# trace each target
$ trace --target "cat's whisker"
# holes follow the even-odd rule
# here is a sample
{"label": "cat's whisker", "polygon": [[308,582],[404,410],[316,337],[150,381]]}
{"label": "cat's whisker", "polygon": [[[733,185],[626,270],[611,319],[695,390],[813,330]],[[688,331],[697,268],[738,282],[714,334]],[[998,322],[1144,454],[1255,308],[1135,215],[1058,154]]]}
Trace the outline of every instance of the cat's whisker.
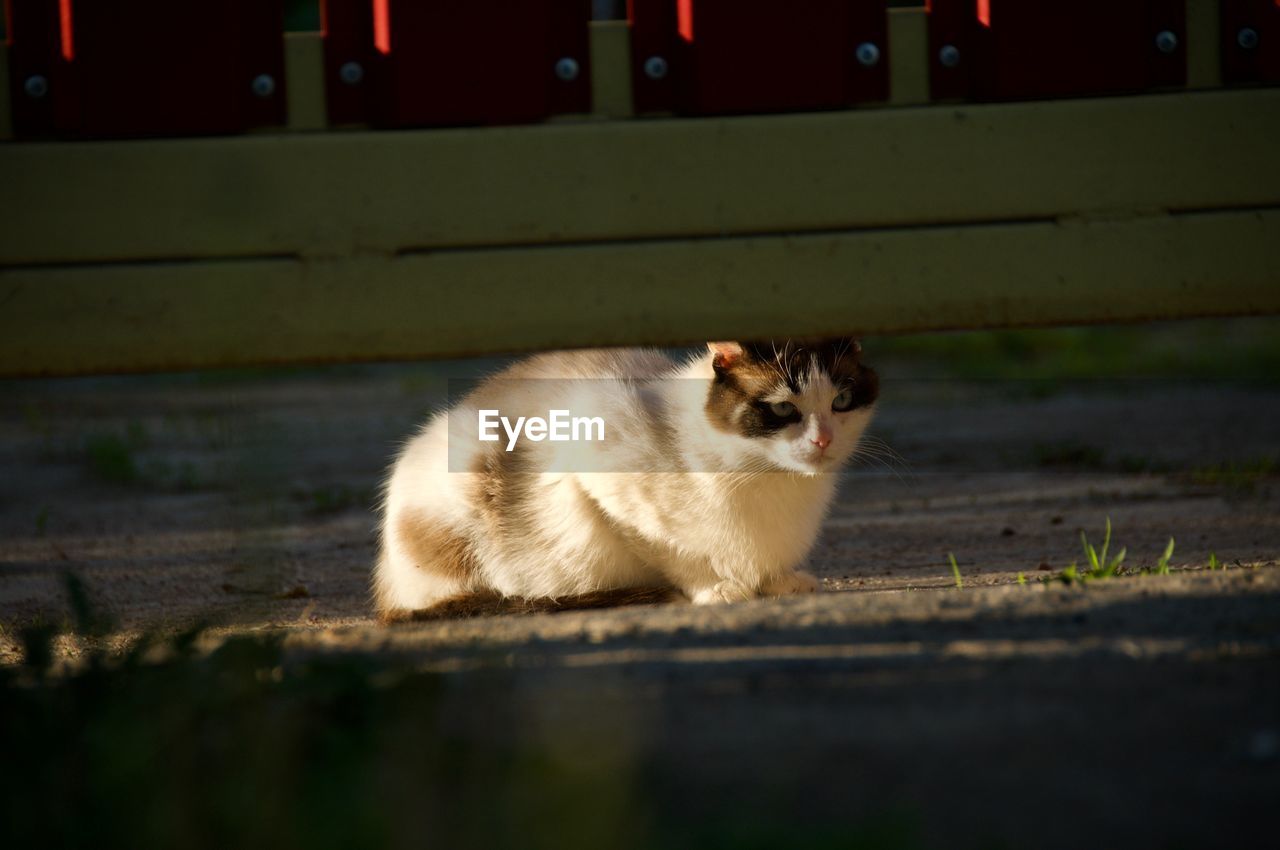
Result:
{"label": "cat's whisker", "polygon": [[785,343],[781,352],[778,348],[775,340],[770,343],[773,353],[773,360],[772,365],[774,370],[782,381],[786,383],[788,378],[785,361],[790,358],[790,342]]}
{"label": "cat's whisker", "polygon": [[905,458],[882,439],[873,435],[863,435],[860,448],[872,451],[910,470],[911,465]]}
{"label": "cat's whisker", "polygon": [[854,455],[854,459],[863,458],[874,459],[894,468],[900,468],[905,472],[911,473],[911,467],[900,458],[894,455],[888,454],[872,449],[862,449]]}
{"label": "cat's whisker", "polygon": [[[900,482],[904,484],[913,484],[918,481],[918,477],[904,459],[891,450],[885,453],[886,447],[872,446],[860,446],[854,453],[851,459],[865,461],[876,464],[892,474]],[[898,469],[899,464],[907,478]]]}
{"label": "cat's whisker", "polygon": [[876,446],[865,446],[860,448],[855,452],[854,457],[874,457],[894,466],[900,467],[905,471],[911,472],[911,466],[906,460],[896,453]]}
{"label": "cat's whisker", "polygon": [[855,461],[861,461],[864,468],[869,468],[875,470],[882,470],[891,475],[900,482],[905,484],[908,483],[898,471],[892,466],[879,457],[865,454],[856,456]]}
{"label": "cat's whisker", "polygon": [[864,434],[862,438],[863,442],[877,447],[891,454],[901,460],[906,461],[902,457],[891,445],[881,438],[877,436]]}
{"label": "cat's whisker", "polygon": [[837,351],[835,358],[838,361],[844,358],[845,355],[851,350],[853,343],[852,338],[846,338],[840,342],[841,347]]}
{"label": "cat's whisker", "polygon": [[731,495],[768,472],[773,471],[773,466],[765,461],[760,460],[755,462],[755,467],[744,470],[739,470],[728,474],[732,476],[728,484],[726,495]]}

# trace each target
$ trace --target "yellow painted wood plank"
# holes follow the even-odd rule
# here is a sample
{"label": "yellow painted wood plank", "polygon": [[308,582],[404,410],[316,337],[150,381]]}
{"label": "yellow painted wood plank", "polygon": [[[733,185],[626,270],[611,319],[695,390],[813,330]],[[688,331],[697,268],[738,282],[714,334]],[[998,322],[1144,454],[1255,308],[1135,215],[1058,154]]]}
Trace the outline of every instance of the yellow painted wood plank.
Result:
{"label": "yellow painted wood plank", "polygon": [[284,255],[343,256],[410,249],[829,230],[919,224],[1039,218],[1115,209],[1208,209],[1267,205],[1280,200],[1280,169],[1274,168],[1274,143],[1280,136],[1280,89],[1252,89],[1042,102],[908,108],[732,118],[569,123],[524,127],[392,132],[303,133],[273,136],[0,146],[0,182],[7,194],[0,212],[0,265],[137,259]]}
{"label": "yellow painted wood plank", "polygon": [[323,41],[319,32],[291,32],[285,34],[285,50],[288,129],[295,131],[323,130],[327,125],[327,114],[323,56]]}
{"label": "yellow painted wood plank", "polygon": [[688,343],[699,339],[858,332],[875,333],[1280,312],[1280,210],[1037,223],[476,251],[466,250],[305,261],[295,259],[0,269],[0,374],[21,375],[211,367],[271,363],[440,357],[592,345]]}
{"label": "yellow painted wood plank", "polygon": [[591,63],[593,113],[596,117],[617,119],[632,117],[634,112],[631,84],[631,65],[630,32],[628,22],[624,20],[594,21],[590,23],[590,57]]}
{"label": "yellow painted wood plank", "polygon": [[907,8],[893,8],[889,10],[890,103],[894,105],[909,105],[924,104],[930,102],[929,75],[928,17],[922,7]]}

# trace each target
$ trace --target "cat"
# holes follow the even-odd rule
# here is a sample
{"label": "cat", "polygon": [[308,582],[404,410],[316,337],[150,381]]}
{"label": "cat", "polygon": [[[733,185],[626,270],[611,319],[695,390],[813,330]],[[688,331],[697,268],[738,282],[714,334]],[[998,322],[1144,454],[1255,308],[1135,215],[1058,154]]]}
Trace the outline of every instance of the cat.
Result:
{"label": "cat", "polygon": [[[373,602],[383,621],[539,607],[585,607],[613,602],[681,597],[701,605],[817,591],[820,582],[799,569],[811,549],[834,494],[840,469],[854,455],[878,398],[878,376],[862,362],[859,341],[843,338],[819,341],[715,342],[683,363],[650,349],[593,350],[535,355],[488,379],[450,410],[434,415],[400,452],[385,483],[379,556],[373,572]],[[586,406],[610,429],[602,442],[511,441],[506,432],[480,440],[485,419],[499,413],[511,420]]]}

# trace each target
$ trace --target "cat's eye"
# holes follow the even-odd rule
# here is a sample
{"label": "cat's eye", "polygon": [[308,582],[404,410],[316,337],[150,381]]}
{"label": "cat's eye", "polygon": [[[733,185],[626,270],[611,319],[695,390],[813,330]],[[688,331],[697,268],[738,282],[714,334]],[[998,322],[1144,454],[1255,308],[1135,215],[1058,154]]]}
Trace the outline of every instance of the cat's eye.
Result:
{"label": "cat's eye", "polygon": [[844,389],[832,400],[832,410],[839,412],[845,412],[851,410],[854,406],[855,398],[852,389]]}
{"label": "cat's eye", "polygon": [[795,405],[790,402],[783,401],[770,403],[769,408],[771,413],[778,418],[785,419],[794,415],[797,411]]}

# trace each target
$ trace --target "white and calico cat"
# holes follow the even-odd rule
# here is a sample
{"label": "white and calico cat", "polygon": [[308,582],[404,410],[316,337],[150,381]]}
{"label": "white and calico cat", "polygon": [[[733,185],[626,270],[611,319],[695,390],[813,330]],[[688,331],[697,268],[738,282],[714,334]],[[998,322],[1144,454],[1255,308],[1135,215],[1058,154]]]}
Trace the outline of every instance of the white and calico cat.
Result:
{"label": "white and calico cat", "polygon": [[[484,382],[451,410],[435,415],[403,449],[386,483],[379,557],[372,578],[378,614],[389,620],[466,607],[467,599],[556,600],[625,590],[666,590],[701,604],[816,591],[820,583],[801,570],[834,494],[840,468],[854,453],[874,410],[879,385],[875,372],[860,362],[861,346],[852,338],[813,342],[711,343],[705,353],[679,364],[652,350],[602,350],[545,354],[525,359]],[[601,415],[610,432],[606,441],[567,443],[478,439],[477,417],[492,409],[512,418],[585,407]]]}

